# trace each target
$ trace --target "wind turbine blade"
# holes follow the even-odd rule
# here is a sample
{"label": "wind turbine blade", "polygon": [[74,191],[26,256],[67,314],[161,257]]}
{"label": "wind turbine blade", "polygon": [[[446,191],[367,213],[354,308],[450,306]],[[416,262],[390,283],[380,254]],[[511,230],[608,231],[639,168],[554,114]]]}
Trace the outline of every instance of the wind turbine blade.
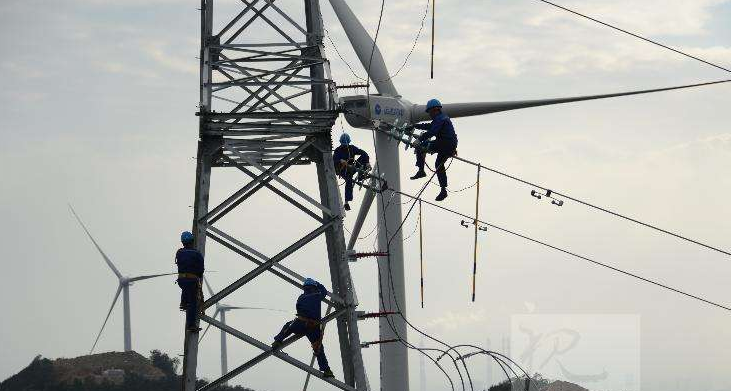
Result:
{"label": "wind turbine blade", "polygon": [[[461,103],[443,104],[443,110],[452,118],[480,115],[504,111],[534,107],[608,98],[652,93],[698,87],[731,82],[731,80],[722,80],[718,81],[662,88],[605,94],[546,99],[516,101]],[[425,111],[425,105],[414,105],[412,109],[412,121],[416,122],[428,120],[429,116]]]}
{"label": "wind turbine blade", "polygon": [[111,305],[104,321],[99,332],[89,353],[89,354],[93,354],[92,353],[95,348],[109,318],[118,298],[122,289],[121,283],[118,287]]}
{"label": "wind turbine blade", "polygon": [[369,75],[379,93],[386,96],[399,96],[397,91],[392,82],[385,63],[380,51],[366,30],[344,0],[330,0],[331,5],[335,11],[336,15],[344,29],[347,36],[362,65]]}
{"label": "wind turbine blade", "polygon": [[209,293],[209,297],[213,296],[214,294],[214,293],[209,284],[207,280],[204,275],[203,280],[207,289]]}
{"label": "wind turbine blade", "polygon": [[[200,337],[198,342],[200,343],[205,336],[207,332],[211,326],[211,324],[209,323],[204,330]],[[218,309],[217,308],[212,317],[213,318],[215,319],[217,315],[218,315],[220,310]]]}
{"label": "wind turbine blade", "polygon": [[128,281],[132,282],[137,281],[164,276],[176,275],[179,273],[175,272],[173,273],[169,273],[150,275],[146,275],[130,278]]}
{"label": "wind turbine blade", "polygon": [[122,279],[122,275],[111,261],[107,255],[105,254],[96,241],[92,236],[84,224],[71,205],[69,203],[69,207],[72,213],[75,217],[92,242],[104,259],[107,264],[119,279]]}

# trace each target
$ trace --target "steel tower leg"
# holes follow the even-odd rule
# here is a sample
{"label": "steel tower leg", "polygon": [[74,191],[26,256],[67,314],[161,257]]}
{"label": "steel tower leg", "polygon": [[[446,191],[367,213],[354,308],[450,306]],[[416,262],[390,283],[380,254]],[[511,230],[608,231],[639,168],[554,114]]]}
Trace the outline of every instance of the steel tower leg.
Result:
{"label": "steel tower leg", "polygon": [[[202,217],[208,213],[208,208],[211,170],[213,161],[213,155],[219,151],[221,143],[221,138],[202,135],[205,123],[202,116],[199,122],[201,138],[198,144],[193,224],[192,229],[196,249],[205,255],[206,229],[205,225],[200,222]],[[201,113],[210,113],[212,93],[211,91],[212,71],[210,43],[212,34],[213,16],[213,0],[201,0],[201,40],[200,63],[200,105],[199,109]],[[196,387],[196,375],[199,337],[197,332],[192,332],[185,330],[182,391],[194,391]],[[196,326],[200,323],[197,319]]]}
{"label": "steel tower leg", "polygon": [[[363,365],[355,306],[354,288],[350,276],[348,264],[345,258],[346,248],[342,219],[325,233],[331,274],[331,280],[334,292],[345,298],[348,309],[344,314],[337,319],[338,332],[345,383],[352,386],[357,386],[357,390],[365,390],[369,389]],[[321,203],[333,211],[342,211],[342,207],[332,157],[330,153],[332,140],[330,134],[321,136],[317,146],[322,153],[313,159],[316,163],[321,199]],[[305,8],[307,29],[310,34],[308,41],[318,52],[322,50],[322,41],[324,37],[324,28],[321,16],[319,0],[305,0]],[[311,109],[326,109],[333,103],[328,101],[326,85],[313,85]],[[318,78],[326,78],[325,68],[321,66],[312,66],[310,70],[311,76]],[[314,53],[324,59],[324,53]]]}
{"label": "steel tower leg", "polygon": [[[196,188],[195,192],[193,230],[195,243],[195,248],[205,255],[206,232],[206,228],[205,224],[200,223],[200,219],[208,213],[208,208],[210,185],[211,168],[214,157],[220,150],[221,146],[221,138],[202,137],[198,145],[196,177]],[[191,332],[186,330],[183,366],[183,391],[195,391],[197,361],[198,341],[198,332]]]}
{"label": "steel tower leg", "polygon": [[129,285],[126,283],[123,287],[123,302],[124,314],[123,318],[124,324],[124,351],[132,351],[131,340],[131,322],[130,315],[131,313],[130,308]]}

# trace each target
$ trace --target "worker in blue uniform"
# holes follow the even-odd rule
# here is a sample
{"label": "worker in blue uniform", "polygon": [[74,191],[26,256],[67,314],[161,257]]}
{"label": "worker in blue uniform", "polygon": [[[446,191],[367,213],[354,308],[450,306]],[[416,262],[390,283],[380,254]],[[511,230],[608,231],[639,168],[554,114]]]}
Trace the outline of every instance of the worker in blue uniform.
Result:
{"label": "worker in blue uniform", "polygon": [[431,123],[414,124],[414,129],[427,130],[418,137],[422,147],[415,149],[416,159],[417,173],[410,178],[413,180],[422,178],[427,176],[424,169],[427,152],[431,154],[436,153],[435,169],[441,190],[435,201],[443,201],[447,196],[447,177],[445,165],[448,159],[456,154],[458,140],[452,123],[450,119],[446,114],[442,112],[442,104],[436,99],[430,99],[426,106],[426,111],[432,120]]}
{"label": "worker in blue uniform", "polygon": [[360,170],[358,179],[361,180],[366,176],[361,173],[370,171],[369,156],[366,152],[351,144],[351,138],[347,133],[343,133],[339,138],[340,145],[333,151],[333,160],[337,175],[345,180],[345,210],[350,210],[349,202],[353,200],[354,177],[357,171],[356,168]]}
{"label": "worker in blue uniform", "polygon": [[299,296],[296,303],[297,317],[293,320],[285,324],[279,334],[274,337],[272,348],[277,349],[282,346],[283,340],[292,334],[300,336],[305,335],[311,344],[317,360],[318,365],[323,374],[326,378],[334,376],[329,366],[324,350],[322,342],[323,337],[321,326],[321,303],[327,294],[327,290],[323,285],[311,278],[306,278],[303,285],[304,293]]}
{"label": "worker in blue uniform", "polygon": [[203,297],[202,292],[201,285],[204,269],[204,259],[202,254],[193,247],[194,237],[191,232],[186,231],[181,234],[181,242],[184,246],[176,252],[175,262],[178,268],[178,277],[177,282],[181,289],[181,309],[186,310],[186,330],[195,332],[200,330],[196,322],[201,302]]}

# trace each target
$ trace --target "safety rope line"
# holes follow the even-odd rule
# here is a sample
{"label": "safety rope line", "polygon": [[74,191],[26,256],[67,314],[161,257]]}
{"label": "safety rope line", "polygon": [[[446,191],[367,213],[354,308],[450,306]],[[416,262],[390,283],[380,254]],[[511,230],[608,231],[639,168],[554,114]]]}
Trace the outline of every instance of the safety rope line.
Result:
{"label": "safety rope line", "polygon": [[478,244],[479,222],[479,210],[480,188],[480,168],[478,165],[477,169],[477,173],[475,205],[475,217],[473,221],[474,227],[474,258],[473,262],[472,285],[472,302],[475,302],[476,290],[476,275],[478,252]]}
{"label": "safety rope line", "polygon": [[[392,331],[398,338],[395,342],[399,342],[409,349],[415,350],[428,358],[443,372],[450,384],[452,391],[455,390],[454,383],[449,375],[443,367],[433,358],[429,354],[425,353],[426,349],[421,349],[409,343],[401,337],[395,327],[391,322],[389,317],[385,317],[387,323]],[[369,62],[367,69],[367,77],[370,78],[370,72],[374,53],[381,26],[385,5],[385,0],[381,1],[380,11]],[[413,326],[403,314],[399,313],[401,317],[408,325],[421,333],[438,342],[438,340],[431,336],[425,334]],[[389,279],[391,283],[392,293],[394,295],[390,258],[390,254],[387,258],[388,262]],[[462,387],[464,391],[464,381],[460,370],[454,358],[450,355],[462,383]],[[366,88],[367,102],[367,106],[370,111],[370,82]],[[382,307],[386,307],[381,290],[379,288],[379,296]],[[382,283],[381,268],[378,266],[378,275],[379,287]],[[381,199],[382,205],[386,205],[382,191],[379,195]],[[386,252],[390,247],[390,238],[386,242]],[[384,222],[386,222],[386,208],[383,208]],[[401,311],[397,299],[395,303],[399,311]],[[375,129],[372,134],[375,147]],[[463,360],[464,369],[469,373],[469,371]],[[380,174],[380,170],[376,164],[376,168]],[[402,220],[399,231],[404,223]],[[471,381],[470,382],[471,389],[473,388]],[[441,342],[446,346],[450,345]],[[378,162],[378,155],[376,159]]]}
{"label": "safety rope line", "polygon": [[434,62],[435,40],[435,12],[436,0],[432,0],[432,10],[431,33],[431,50],[430,71],[430,75],[431,79],[434,79]]}
{"label": "safety rope line", "polygon": [[424,277],[423,242],[423,224],[422,203],[423,202],[419,201],[419,237],[420,259],[420,288],[421,308],[424,309]]}

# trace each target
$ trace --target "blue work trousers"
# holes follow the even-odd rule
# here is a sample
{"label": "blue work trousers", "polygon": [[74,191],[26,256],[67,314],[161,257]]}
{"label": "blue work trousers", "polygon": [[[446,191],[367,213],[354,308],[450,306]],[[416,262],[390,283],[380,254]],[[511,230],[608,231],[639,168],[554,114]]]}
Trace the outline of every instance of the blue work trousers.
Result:
{"label": "blue work trousers", "polygon": [[[356,170],[351,168],[347,168],[340,171],[339,174],[345,181],[345,203],[349,202],[353,200],[354,178]],[[364,155],[360,155],[355,161],[354,165],[360,168],[368,167],[367,166],[369,162],[369,157]]]}
{"label": "blue work trousers", "polygon": [[450,157],[454,156],[457,146],[457,142],[455,141],[440,139],[435,139],[437,140],[421,143],[426,147],[420,150],[415,148],[416,160],[416,165],[422,172],[425,166],[427,153],[432,154],[436,153],[435,169],[438,180],[441,187],[446,188],[448,183],[445,164]]}
{"label": "blue work trousers", "polygon": [[186,311],[186,328],[189,329],[196,327],[196,319],[198,312],[198,294],[199,288],[197,279],[187,278],[182,278],[177,281],[181,289],[181,305]]}
{"label": "blue work trousers", "polygon": [[322,342],[322,333],[319,324],[310,323],[312,324],[299,319],[294,320],[286,323],[278,335],[274,337],[274,340],[280,342],[289,336],[293,334],[300,336],[303,335],[307,337],[311,344],[321,371],[329,370],[329,365],[325,354]]}

